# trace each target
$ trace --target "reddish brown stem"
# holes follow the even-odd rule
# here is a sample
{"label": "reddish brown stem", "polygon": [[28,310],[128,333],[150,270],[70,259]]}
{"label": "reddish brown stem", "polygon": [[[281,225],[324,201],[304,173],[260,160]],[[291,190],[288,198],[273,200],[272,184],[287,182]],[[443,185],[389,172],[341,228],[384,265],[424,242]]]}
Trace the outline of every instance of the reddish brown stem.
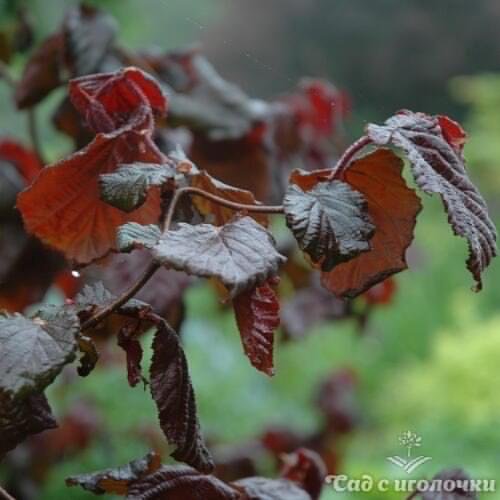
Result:
{"label": "reddish brown stem", "polygon": [[363,136],[351,145],[344,153],[338,161],[334,167],[330,179],[339,179],[348,167],[356,155],[364,148],[372,143],[372,140],[367,136]]}
{"label": "reddish brown stem", "polygon": [[[185,187],[176,191],[168,209],[162,229],[163,233],[169,232],[175,214],[175,210],[182,196],[186,194],[192,194],[201,196],[221,205],[235,210],[259,213],[283,213],[283,206],[249,205],[236,203],[194,187]],[[92,328],[123,305],[135,295],[149,280],[161,266],[157,263],[152,261],[138,281],[113,302],[99,311],[82,325],[81,330],[83,331]]]}

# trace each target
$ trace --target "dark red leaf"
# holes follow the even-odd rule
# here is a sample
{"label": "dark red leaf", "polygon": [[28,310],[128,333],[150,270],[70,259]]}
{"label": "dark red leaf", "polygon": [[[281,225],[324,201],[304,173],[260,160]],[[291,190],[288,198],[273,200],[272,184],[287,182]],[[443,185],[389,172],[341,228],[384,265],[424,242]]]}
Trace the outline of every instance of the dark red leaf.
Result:
{"label": "dark red leaf", "polygon": [[287,339],[299,340],[308,335],[312,328],[316,325],[329,320],[339,320],[348,317],[351,312],[351,304],[347,301],[340,299],[321,286],[318,279],[304,288],[296,291],[284,304],[282,310],[282,327],[285,333]]}
{"label": "dark red leaf", "polygon": [[[190,178],[190,185],[230,201],[248,205],[256,205],[258,204],[252,192],[234,187],[226,184],[216,179],[203,170]],[[222,206],[207,199],[200,196],[192,196],[193,203],[197,209],[208,221],[217,225],[223,225],[231,220],[234,216],[234,210]],[[266,215],[262,214],[250,214],[254,219],[265,227],[268,225],[268,219]]]}
{"label": "dark red leaf", "polygon": [[235,296],[233,304],[236,320],[240,333],[245,353],[254,367],[270,376],[274,375],[273,354],[274,332],[280,325],[279,308],[279,302],[275,292],[268,282]]}
{"label": "dark red leaf", "polygon": [[186,358],[177,334],[165,322],[161,320],[153,341],[153,356],[150,371],[150,387],[152,396],[157,405],[161,427],[169,443],[176,446],[176,450],[171,454],[175,459],[187,463],[202,472],[209,473],[213,468],[214,464],[206,447],[201,434],[198,419],[194,392],[191,382]]}
{"label": "dark red leaf", "polygon": [[396,280],[390,277],[368,289],[361,297],[370,305],[387,305],[391,304],[397,289]]}
{"label": "dark red leaf", "polygon": [[34,106],[56,88],[60,85],[62,80],[61,76],[64,41],[62,33],[56,33],[45,40],[36,50],[29,59],[26,65],[21,79],[17,85],[15,94],[15,98],[18,108],[22,109]]}
{"label": "dark red leaf", "polygon": [[462,152],[462,147],[465,140],[465,134],[458,124],[445,117],[437,117],[409,111],[403,111],[389,119],[381,126],[370,124],[367,129],[369,138],[378,145],[386,145],[391,144],[402,149],[408,157],[413,175],[418,186],[427,194],[440,194],[447,214],[449,222],[455,234],[466,238],[469,248],[469,257],[467,261],[467,267],[476,281],[476,292],[482,288],[481,275],[497,252],[496,242],[497,236],[496,228],[489,217],[486,203],[477,189],[468,177]]}
{"label": "dark red leaf", "polygon": [[310,495],[311,500],[318,500],[320,496],[327,473],[325,465],[320,457],[316,452],[302,448],[284,458],[284,465],[281,471],[281,477],[293,482],[299,486]]}
{"label": "dark red leaf", "polygon": [[390,150],[380,149],[352,163],[343,176],[344,181],[363,194],[368,204],[368,212],[376,228],[375,234],[371,242],[371,251],[359,255],[350,261],[342,263],[330,272],[322,274],[322,284],[329,290],[339,296],[353,298],[391,275],[407,268],[405,252],[413,240],[417,214],[422,210],[420,200],[413,190],[408,188],[402,174],[403,162]]}
{"label": "dark red leaf", "polygon": [[316,405],[324,417],[329,431],[337,435],[350,433],[354,430],[361,420],[361,410],[359,406],[356,392],[357,388],[358,382],[355,372],[349,368],[343,368],[335,371],[320,383],[315,398]]}
{"label": "dark red leaf", "polygon": [[0,160],[12,163],[23,178],[26,183],[31,183],[41,170],[42,166],[35,153],[31,150],[26,148],[16,141],[9,139],[2,139],[0,142]]}
{"label": "dark red leaf", "polygon": [[266,129],[265,125],[257,125],[248,135],[237,139],[214,140],[206,135],[199,133],[194,135],[193,142],[189,151],[189,156],[198,167],[205,170],[211,175],[229,185],[242,189],[250,191],[257,200],[264,201],[268,200],[272,191],[272,177],[269,162],[269,155],[264,144],[263,137]]}
{"label": "dark red leaf", "polygon": [[[162,116],[166,113],[167,105],[167,99],[160,87],[154,79],[139,69],[133,67],[129,67],[113,73],[104,73],[86,76],[71,80],[69,88],[70,97],[73,104],[80,113],[88,125],[96,132],[108,133],[116,130],[130,122],[141,107],[145,107],[153,111],[156,116]],[[120,162],[133,164],[134,160]],[[138,157],[135,161],[141,161]]]}
{"label": "dark red leaf", "polygon": [[101,201],[98,181],[101,174],[113,172],[120,164],[138,161],[148,163],[163,163],[165,159],[151,140],[152,124],[151,114],[143,106],[124,127],[109,134],[99,134],[89,146],[51,167],[43,169],[33,185],[19,195],[17,205],[23,217],[27,230],[37,236],[43,241],[64,253],[66,257],[82,264],[88,263],[105,255],[111,250],[116,249],[116,231],[118,227],[130,221],[146,224],[157,222],[160,212],[159,193],[152,191],[147,202],[137,210],[127,214]]}

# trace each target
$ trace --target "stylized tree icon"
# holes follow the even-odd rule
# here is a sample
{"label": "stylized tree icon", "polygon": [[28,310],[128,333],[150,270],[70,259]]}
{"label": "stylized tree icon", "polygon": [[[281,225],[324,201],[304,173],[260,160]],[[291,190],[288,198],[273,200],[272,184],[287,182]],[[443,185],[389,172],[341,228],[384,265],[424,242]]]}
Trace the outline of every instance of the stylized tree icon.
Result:
{"label": "stylized tree icon", "polygon": [[411,449],[414,448],[420,447],[422,443],[422,438],[415,433],[409,431],[405,431],[400,435],[398,439],[400,444],[405,447],[408,451],[406,456],[411,457]]}

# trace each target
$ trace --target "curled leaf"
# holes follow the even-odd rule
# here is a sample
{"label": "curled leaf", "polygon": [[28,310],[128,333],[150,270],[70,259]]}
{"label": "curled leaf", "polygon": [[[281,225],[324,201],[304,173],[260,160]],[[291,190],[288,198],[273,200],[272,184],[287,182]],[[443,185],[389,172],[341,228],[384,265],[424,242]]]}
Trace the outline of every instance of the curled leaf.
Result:
{"label": "curled leaf", "polygon": [[[144,107],[152,111],[155,116],[162,116],[166,113],[167,105],[167,99],[157,82],[150,76],[137,68],[129,67],[113,73],[103,73],[85,76],[71,80],[69,88],[71,101],[90,127],[96,132],[108,133],[123,127],[133,119],[139,108]],[[132,163],[141,159],[127,161],[123,161],[120,163]]]}
{"label": "curled leaf", "polygon": [[127,495],[129,490],[130,485],[146,476],[152,474],[160,468],[160,457],[154,452],[150,452],[144,457],[133,461],[124,466],[97,472],[68,477],[66,481],[67,486],[80,486],[86,490],[96,494],[112,493],[122,495]]}
{"label": "curled leaf", "polygon": [[[361,253],[371,250],[369,241],[373,236],[375,228],[367,212],[367,204],[363,196],[345,183],[338,181],[320,182],[310,189],[304,191],[299,184],[290,184],[284,200],[284,207],[288,226],[292,231],[299,244],[300,248],[309,255],[314,263],[320,264],[323,271],[329,271],[341,262],[348,261]],[[300,173],[295,173],[292,179],[300,180]]]}
{"label": "curled leaf", "polygon": [[267,282],[237,296],[233,300],[233,304],[236,320],[240,333],[245,353],[254,367],[270,376],[274,375],[273,352],[274,332],[280,325],[279,308],[279,301],[273,288]]}
{"label": "curled leaf", "polygon": [[371,251],[361,254],[349,261],[340,264],[328,273],[322,273],[321,280],[323,285],[337,296],[353,298],[386,278],[407,268],[405,253],[413,239],[417,216],[421,209],[421,202],[415,192],[407,186],[402,174],[403,162],[391,150],[380,149],[353,162],[343,175],[343,180],[362,194],[366,200],[370,217],[377,229],[371,241]]}
{"label": "curled leaf", "polygon": [[482,289],[481,275],[497,252],[496,240],[497,236],[496,228],[489,217],[486,203],[477,189],[468,177],[462,152],[463,145],[465,141],[465,134],[459,125],[446,117],[437,117],[409,111],[403,111],[390,118],[382,126],[370,124],[367,130],[369,138],[377,145],[386,145],[391,144],[402,149],[407,155],[416,184],[427,194],[440,194],[454,234],[466,238],[469,248],[469,257],[467,261],[467,267],[476,281],[476,292]]}
{"label": "curled leaf", "polygon": [[193,225],[182,223],[178,224],[178,229],[169,231],[164,235],[153,249],[153,254],[158,261],[179,270],[202,277],[217,277],[229,288],[234,296],[277,274],[278,267],[286,259],[276,251],[274,239],[270,233],[251,218],[246,216],[235,219],[221,227],[205,224]]}
{"label": "curled leaf", "polygon": [[176,460],[185,462],[202,472],[207,473],[213,469],[214,464],[203,440],[200,430],[194,393],[188,369],[187,361],[183,350],[176,332],[171,329],[165,321],[160,321],[157,325],[157,330],[153,342],[153,356],[150,371],[150,388],[152,396],[157,405],[161,427],[169,443],[177,447],[172,455]]}

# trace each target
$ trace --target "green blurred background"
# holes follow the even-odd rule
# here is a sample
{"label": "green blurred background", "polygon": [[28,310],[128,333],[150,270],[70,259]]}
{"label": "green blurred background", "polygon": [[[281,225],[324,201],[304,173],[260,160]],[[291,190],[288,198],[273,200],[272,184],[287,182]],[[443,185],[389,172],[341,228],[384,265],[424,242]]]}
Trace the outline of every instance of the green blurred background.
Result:
{"label": "green blurred background", "polygon": [[[402,477],[385,458],[401,452],[396,438],[405,429],[419,433],[424,441],[418,453],[433,457],[414,477],[429,477],[441,469],[460,465],[477,478],[500,479],[500,261],[496,260],[486,274],[483,293],[471,292],[471,279],[465,269],[466,244],[452,235],[439,201],[426,197],[411,255],[412,269],[397,277],[398,291],[391,306],[376,310],[363,337],[350,321],[322,324],[302,341],[278,344],[276,358],[277,375],[271,380],[256,372],[242,355],[240,340],[231,313],[222,311],[210,287],[201,285],[190,289],[183,332],[204,432],[222,442],[233,443],[254,437],[271,424],[285,424],[299,430],[313,430],[320,418],[310,401],[318,382],[335,369],[350,366],[358,373],[362,423],[354,434],[341,443],[343,452],[342,471],[353,476],[369,473],[377,477]],[[134,47],[156,45],[168,49],[199,42],[220,72],[255,97],[270,97],[292,88],[300,76],[326,77],[351,94],[353,114],[347,129],[355,136],[367,120],[382,120],[400,108],[443,114],[462,120],[471,138],[465,150],[471,176],[488,200],[494,220],[500,223],[500,29],[500,3],[496,0],[438,0],[109,0],[92,2],[112,12],[120,22],[122,43]],[[75,398],[95,401],[99,414],[112,430],[105,443],[97,439],[86,451],[52,468],[42,498],[46,500],[92,498],[84,492],[64,487],[65,476],[127,462],[148,450],[145,442],[131,429],[157,423],[151,400],[140,388],[129,389],[120,366],[74,382],[70,393],[53,388],[51,399],[60,411]],[[65,8],[78,2],[56,0],[27,1],[41,37],[59,24]],[[8,90],[0,83],[0,132],[24,138],[24,117],[15,114],[9,102]],[[41,131],[53,158],[69,149],[69,144],[48,127]],[[334,494],[326,490],[323,498],[368,498],[367,494]],[[55,96],[44,107],[48,117]],[[401,498],[401,494],[387,494],[383,498]]]}

